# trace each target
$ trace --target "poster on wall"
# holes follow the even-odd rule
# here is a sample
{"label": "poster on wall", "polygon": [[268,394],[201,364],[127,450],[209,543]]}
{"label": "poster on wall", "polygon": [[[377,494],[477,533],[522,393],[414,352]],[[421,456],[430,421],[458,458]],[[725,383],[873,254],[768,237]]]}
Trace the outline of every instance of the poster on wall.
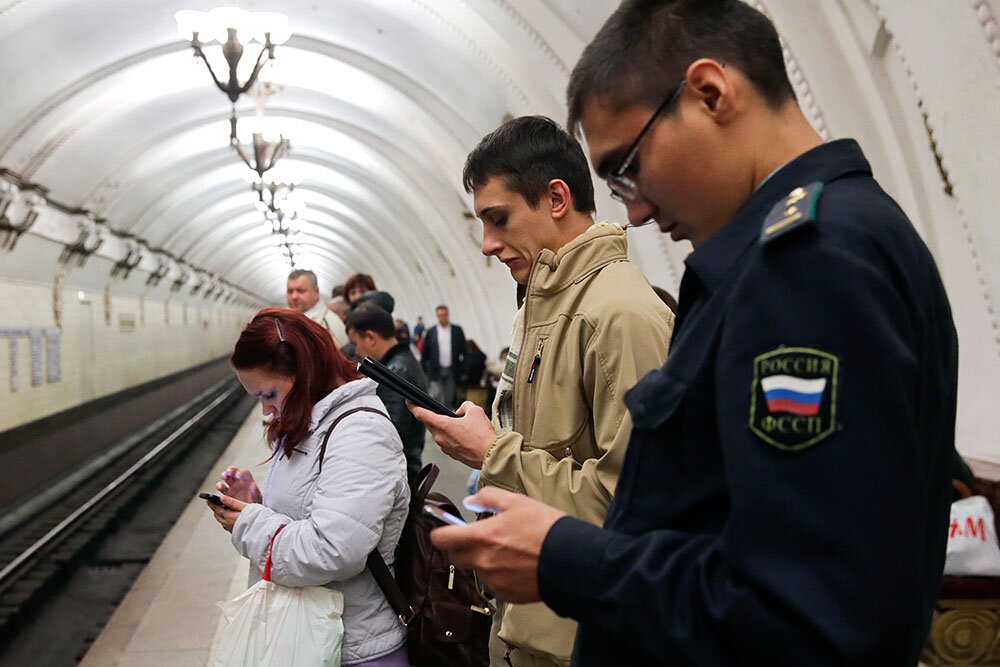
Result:
{"label": "poster on wall", "polygon": [[[45,383],[61,382],[61,328],[37,328],[35,329],[0,329],[0,339],[6,339],[9,347],[9,385],[12,393],[20,389],[18,343],[20,339],[29,338],[30,345],[31,386],[37,387]],[[43,339],[45,343],[43,361]]]}

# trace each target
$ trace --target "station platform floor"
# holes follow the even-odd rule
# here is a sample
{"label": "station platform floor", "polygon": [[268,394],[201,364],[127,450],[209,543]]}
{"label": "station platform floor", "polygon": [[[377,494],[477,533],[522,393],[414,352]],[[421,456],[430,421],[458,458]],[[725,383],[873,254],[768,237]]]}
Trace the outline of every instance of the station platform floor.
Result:
{"label": "station platform floor", "polygon": [[[215,602],[234,598],[247,587],[248,563],[232,547],[228,534],[218,524],[202,500],[194,497],[81,662],[82,667],[203,667],[211,664],[213,650],[223,627],[221,612]],[[262,482],[265,468],[259,465],[270,454],[264,441],[260,411],[255,408],[202,485],[204,490],[213,491],[220,472],[230,465],[251,469]],[[469,468],[446,457],[428,435],[423,457],[424,463],[435,462],[442,470],[434,488],[458,502],[465,494]]]}

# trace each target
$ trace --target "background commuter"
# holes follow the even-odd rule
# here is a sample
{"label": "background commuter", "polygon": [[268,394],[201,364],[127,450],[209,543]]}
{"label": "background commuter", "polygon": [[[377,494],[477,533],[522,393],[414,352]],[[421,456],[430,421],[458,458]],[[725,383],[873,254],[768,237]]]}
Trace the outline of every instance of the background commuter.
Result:
{"label": "background commuter", "polygon": [[308,317],[322,326],[330,333],[339,348],[348,342],[342,320],[334,315],[320,299],[318,283],[315,273],[308,270],[297,269],[290,273],[287,280],[286,295],[289,308],[302,312]]}
{"label": "background commuter", "polygon": [[437,324],[427,331],[421,353],[421,362],[430,384],[430,394],[449,407],[454,407],[457,381],[464,358],[466,341],[462,327],[451,323],[449,310],[446,305],[439,305],[436,310]]}
{"label": "background commuter", "polygon": [[345,284],[346,296],[350,309],[354,309],[364,303],[370,302],[382,308],[391,315],[395,305],[395,300],[388,292],[378,291],[371,276],[362,273],[352,275]]}
{"label": "background commuter", "polygon": [[460,389],[462,393],[461,400],[467,400],[484,409],[487,391],[483,386],[483,380],[486,370],[486,356],[473,339],[467,339],[465,356],[459,382]]}
{"label": "background commuter", "polygon": [[345,320],[350,307],[346,300],[343,296],[336,296],[329,300],[327,304],[328,309],[338,316],[343,321]]}
{"label": "background commuter", "polygon": [[[523,117],[509,121],[483,139],[467,158],[463,178],[483,225],[483,254],[495,256],[508,267],[525,298],[515,318],[511,345],[494,404],[492,424],[483,410],[466,403],[459,409],[460,419],[448,419],[417,408],[413,410],[428,426],[445,453],[481,471],[478,484],[519,491],[599,526],[614,494],[631,427],[621,396],[643,375],[659,366],[666,357],[674,317],[652,291],[642,272],[628,260],[625,232],[620,226],[593,222],[594,200],[590,171],[580,144],[549,118]],[[541,604],[504,604],[495,619],[490,645],[494,667],[564,665],[570,660],[576,625]]]}
{"label": "background commuter", "polygon": [[500,378],[503,373],[509,351],[509,347],[504,347],[500,352],[497,360],[488,361],[486,369],[487,373],[487,390],[488,390],[485,407],[487,416],[492,420],[492,406],[494,402],[499,384]]}
{"label": "background commuter", "polygon": [[[391,316],[382,309],[372,304],[363,304],[351,312],[346,321],[347,332],[356,349],[359,356],[370,356],[421,389],[426,391],[426,379],[419,363],[413,355],[408,342],[399,340]],[[412,480],[420,470],[422,465],[421,459],[424,445],[425,426],[409,412],[402,396],[380,385],[376,390],[401,438],[407,462],[408,477]]]}
{"label": "background commuter", "polygon": [[396,339],[401,343],[406,343],[408,346],[415,359],[419,362],[421,358],[420,351],[412,339],[409,332],[409,328],[405,321],[398,319],[394,319]]}
{"label": "background commuter", "polygon": [[[377,547],[385,562],[391,564],[407,512],[409,493],[402,444],[376,393],[376,383],[364,377],[340,354],[326,330],[299,312],[275,308],[262,310],[243,331],[230,359],[246,391],[261,401],[263,413],[272,416],[265,433],[273,449],[262,493],[249,470],[226,469],[218,486],[226,508],[209,505],[241,554],[250,560],[250,582],[259,580],[274,536],[272,555],[272,581],[288,587],[323,586],[343,592],[345,636],[342,653],[343,664],[388,667],[406,667],[405,630],[365,566],[367,555]],[[330,427],[339,419],[338,425],[323,448]]]}
{"label": "background commuter", "polygon": [[417,316],[416,323],[413,329],[413,343],[419,347],[422,343],[425,333],[426,328],[423,321],[422,316]]}
{"label": "background commuter", "polygon": [[654,219],[662,231],[693,243],[680,288],[678,323],[669,360],[624,396],[635,425],[614,500],[603,530],[522,496],[487,488],[475,501],[504,511],[469,528],[435,530],[434,540],[462,565],[475,565],[500,595],[525,602],[542,599],[561,614],[580,619],[574,665],[914,665],[919,661],[939,591],[949,518],[957,384],[957,340],[948,300],[931,254],[897,204],[879,187],[857,142],[847,139],[824,142],[800,110],[786,72],[780,40],[769,18],[736,0],[655,2],[626,0],[586,48],[569,81],[570,126],[581,125],[598,173],[625,204],[634,225]]}
{"label": "background commuter", "polygon": [[372,276],[362,273],[356,273],[348,278],[344,285],[344,295],[348,303],[350,304],[363,294],[370,291],[377,290]]}

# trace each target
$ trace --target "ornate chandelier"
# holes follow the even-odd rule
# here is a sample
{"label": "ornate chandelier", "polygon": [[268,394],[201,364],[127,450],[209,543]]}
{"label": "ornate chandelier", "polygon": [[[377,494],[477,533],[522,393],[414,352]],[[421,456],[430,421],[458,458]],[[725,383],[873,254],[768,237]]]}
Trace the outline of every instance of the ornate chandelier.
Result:
{"label": "ornate chandelier", "polygon": [[[179,10],[175,15],[179,32],[191,42],[195,55],[203,60],[214,82],[233,104],[253,85],[267,60],[273,59],[275,46],[282,44],[291,37],[287,16],[274,12],[252,12],[234,7],[219,7],[206,12],[192,10]],[[222,53],[229,69],[227,82],[223,83],[217,75],[203,49],[216,41],[222,45]],[[245,82],[239,81],[238,66],[243,57],[245,47],[255,41],[263,45]]]}

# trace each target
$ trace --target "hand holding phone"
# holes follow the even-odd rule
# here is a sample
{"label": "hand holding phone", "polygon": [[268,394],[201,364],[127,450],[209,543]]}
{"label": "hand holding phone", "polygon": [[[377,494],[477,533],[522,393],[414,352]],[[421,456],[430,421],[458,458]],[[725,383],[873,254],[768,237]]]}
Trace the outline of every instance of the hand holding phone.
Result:
{"label": "hand holding phone", "polygon": [[357,370],[364,375],[374,380],[383,386],[399,394],[409,401],[420,407],[448,417],[457,419],[458,415],[450,409],[410,382],[383,365],[370,356],[366,356],[358,365]]}
{"label": "hand holding phone", "polygon": [[423,507],[424,514],[439,522],[443,525],[465,526],[468,523],[459,517],[445,511],[439,507],[426,503]]}

